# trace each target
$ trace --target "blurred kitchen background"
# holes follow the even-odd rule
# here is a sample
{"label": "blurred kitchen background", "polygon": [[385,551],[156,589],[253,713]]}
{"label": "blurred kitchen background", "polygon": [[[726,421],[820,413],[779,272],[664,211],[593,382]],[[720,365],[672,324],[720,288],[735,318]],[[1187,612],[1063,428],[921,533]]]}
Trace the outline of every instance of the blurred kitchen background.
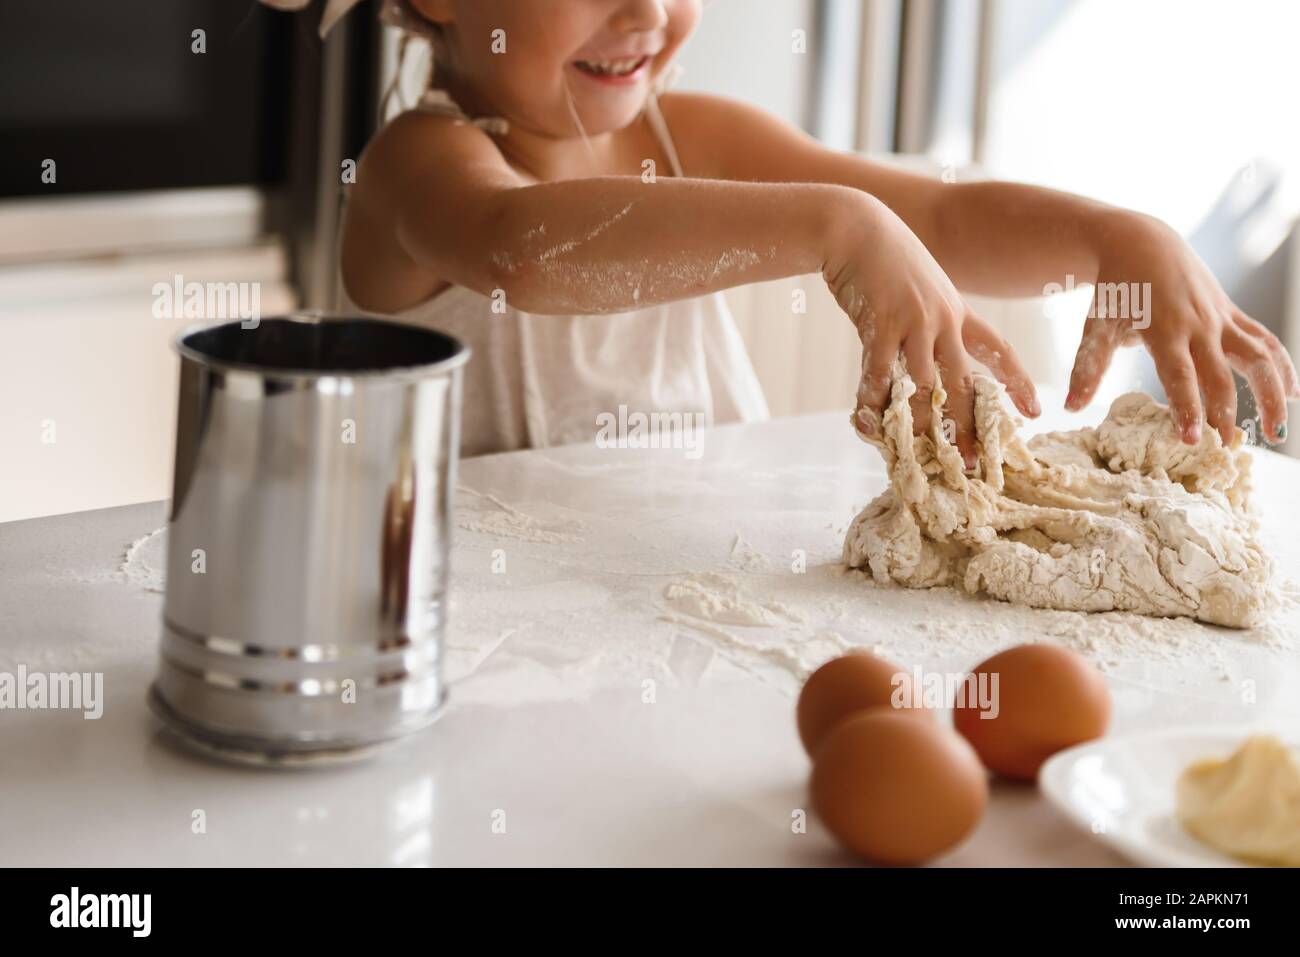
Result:
{"label": "blurred kitchen background", "polygon": [[[191,320],[154,318],[154,285],[181,274],[186,281],[259,283],[262,314],[334,305],[341,163],[358,155],[378,121],[380,97],[396,69],[396,38],[364,5],[322,44],[315,34],[320,12],[286,15],[243,0],[6,0],[0,7],[0,521],[166,498],[169,488],[177,364],[169,338]],[[1187,236],[1242,308],[1300,348],[1300,130],[1294,100],[1300,85],[1300,4],[1287,0],[709,0],[700,30],[684,51],[679,87],[744,98],[801,125],[834,147],[867,152],[953,179],[990,176],[1059,187],[1156,214]],[[728,293],[776,415],[849,408],[860,360],[856,338],[817,278],[802,277]],[[1087,305],[1087,289],[1051,300],[973,303],[1013,339],[1049,401],[1060,402]],[[1138,386],[1160,393],[1143,354],[1128,349],[1117,361],[1091,414],[1099,417],[1110,397]],[[403,80],[413,98],[423,70],[409,58]],[[808,294],[807,315],[792,313],[793,290]],[[193,52],[201,29],[205,53]]]}

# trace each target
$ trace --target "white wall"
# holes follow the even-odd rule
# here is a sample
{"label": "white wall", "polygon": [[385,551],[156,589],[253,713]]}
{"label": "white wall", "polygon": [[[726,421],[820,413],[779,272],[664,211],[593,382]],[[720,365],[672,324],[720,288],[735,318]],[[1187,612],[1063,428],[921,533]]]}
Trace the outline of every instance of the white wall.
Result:
{"label": "white wall", "polygon": [[[686,71],[676,87],[738,98],[802,125],[810,75],[808,59],[817,53],[812,47],[814,21],[812,0],[707,0],[699,28],[683,48],[679,61]],[[797,29],[805,30],[810,42],[807,54],[792,53],[792,32]]]}
{"label": "white wall", "polygon": [[[1296,224],[1300,209],[1300,55],[1300,3],[1265,0],[998,0],[999,21],[995,40],[985,164],[993,175],[1062,188],[1160,216],[1186,236],[1239,306],[1282,334],[1287,331],[1288,282],[1294,283]],[[1300,347],[1294,329],[1290,347]]]}
{"label": "white wall", "polygon": [[[263,217],[262,201],[252,190],[222,189],[161,194],[0,203],[0,522],[169,498],[179,362],[170,345],[175,333],[196,320],[155,318],[153,286],[181,274],[187,282],[257,282],[265,315],[283,312],[296,306],[296,296],[286,280],[288,262],[278,242],[258,239]],[[29,264],[20,260],[38,255],[50,261]]]}

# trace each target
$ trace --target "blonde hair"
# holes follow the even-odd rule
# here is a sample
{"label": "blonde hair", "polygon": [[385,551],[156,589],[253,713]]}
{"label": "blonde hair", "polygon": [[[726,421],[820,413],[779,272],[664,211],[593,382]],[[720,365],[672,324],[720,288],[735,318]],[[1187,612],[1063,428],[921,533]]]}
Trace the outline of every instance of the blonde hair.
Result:
{"label": "blonde hair", "polygon": [[426,37],[432,42],[437,39],[441,39],[440,26],[424,17],[414,6],[410,0],[391,0],[391,11],[386,19],[390,24],[403,30],[405,34],[413,34]]}
{"label": "blonde hair", "polygon": [[402,95],[402,79],[413,43],[424,46],[427,51],[427,62],[424,67],[420,88],[420,96],[433,86],[438,48],[444,40],[440,25],[429,20],[420,13],[409,0],[390,0],[381,10],[381,22],[401,30],[393,78],[380,101],[380,117],[388,117],[391,104],[396,102],[400,110],[411,106]]}

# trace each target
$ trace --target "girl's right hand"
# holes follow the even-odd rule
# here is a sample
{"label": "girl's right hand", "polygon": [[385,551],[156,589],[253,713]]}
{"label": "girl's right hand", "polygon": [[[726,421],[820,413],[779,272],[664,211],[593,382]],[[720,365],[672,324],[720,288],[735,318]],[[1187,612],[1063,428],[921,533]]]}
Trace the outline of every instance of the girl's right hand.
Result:
{"label": "girl's right hand", "polygon": [[857,199],[842,205],[831,233],[823,275],[836,299],[854,323],[863,347],[862,373],[853,421],[863,438],[878,438],[890,392],[894,360],[900,353],[917,390],[911,401],[915,435],[927,432],[931,423],[931,399],[937,372],[946,391],[945,420],[954,423],[944,434],[954,439],[968,469],[976,463],[973,411],[972,359],[984,364],[1006,387],[1017,409],[1027,417],[1037,417],[1041,412],[1034,387],[1010,343],[972,311],[918,237],[887,206],[868,194],[855,191]]}

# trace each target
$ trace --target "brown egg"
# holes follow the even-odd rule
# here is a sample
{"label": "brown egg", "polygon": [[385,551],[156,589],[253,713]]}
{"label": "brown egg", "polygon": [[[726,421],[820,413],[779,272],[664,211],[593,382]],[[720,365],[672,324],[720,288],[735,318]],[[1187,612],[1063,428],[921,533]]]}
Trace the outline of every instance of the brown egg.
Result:
{"label": "brown egg", "polygon": [[[910,685],[895,684],[895,675],[909,676],[902,668],[869,654],[860,652],[833,659],[819,667],[806,681],[798,699],[796,711],[798,731],[806,751],[811,756],[826,733],[844,719],[859,711],[873,707],[893,707],[895,687],[910,689]],[[902,709],[932,716],[928,709]],[[899,700],[908,700],[910,693]]]}
{"label": "brown egg", "polygon": [[846,848],[866,859],[880,863],[907,864],[921,863],[955,846],[970,833],[982,815],[988,796],[987,775],[971,747],[950,728],[897,711],[878,708],[856,714],[833,728],[816,751],[810,787],[813,805],[824,824]]}
{"label": "brown egg", "polygon": [[955,728],[971,743],[987,768],[1010,778],[1034,781],[1042,764],[1059,750],[1102,736],[1110,722],[1111,702],[1105,679],[1087,659],[1067,649],[1047,644],[1028,644],[1003,651],[977,666],[972,673],[980,684],[972,683],[970,675],[960,690],[953,710]]}

